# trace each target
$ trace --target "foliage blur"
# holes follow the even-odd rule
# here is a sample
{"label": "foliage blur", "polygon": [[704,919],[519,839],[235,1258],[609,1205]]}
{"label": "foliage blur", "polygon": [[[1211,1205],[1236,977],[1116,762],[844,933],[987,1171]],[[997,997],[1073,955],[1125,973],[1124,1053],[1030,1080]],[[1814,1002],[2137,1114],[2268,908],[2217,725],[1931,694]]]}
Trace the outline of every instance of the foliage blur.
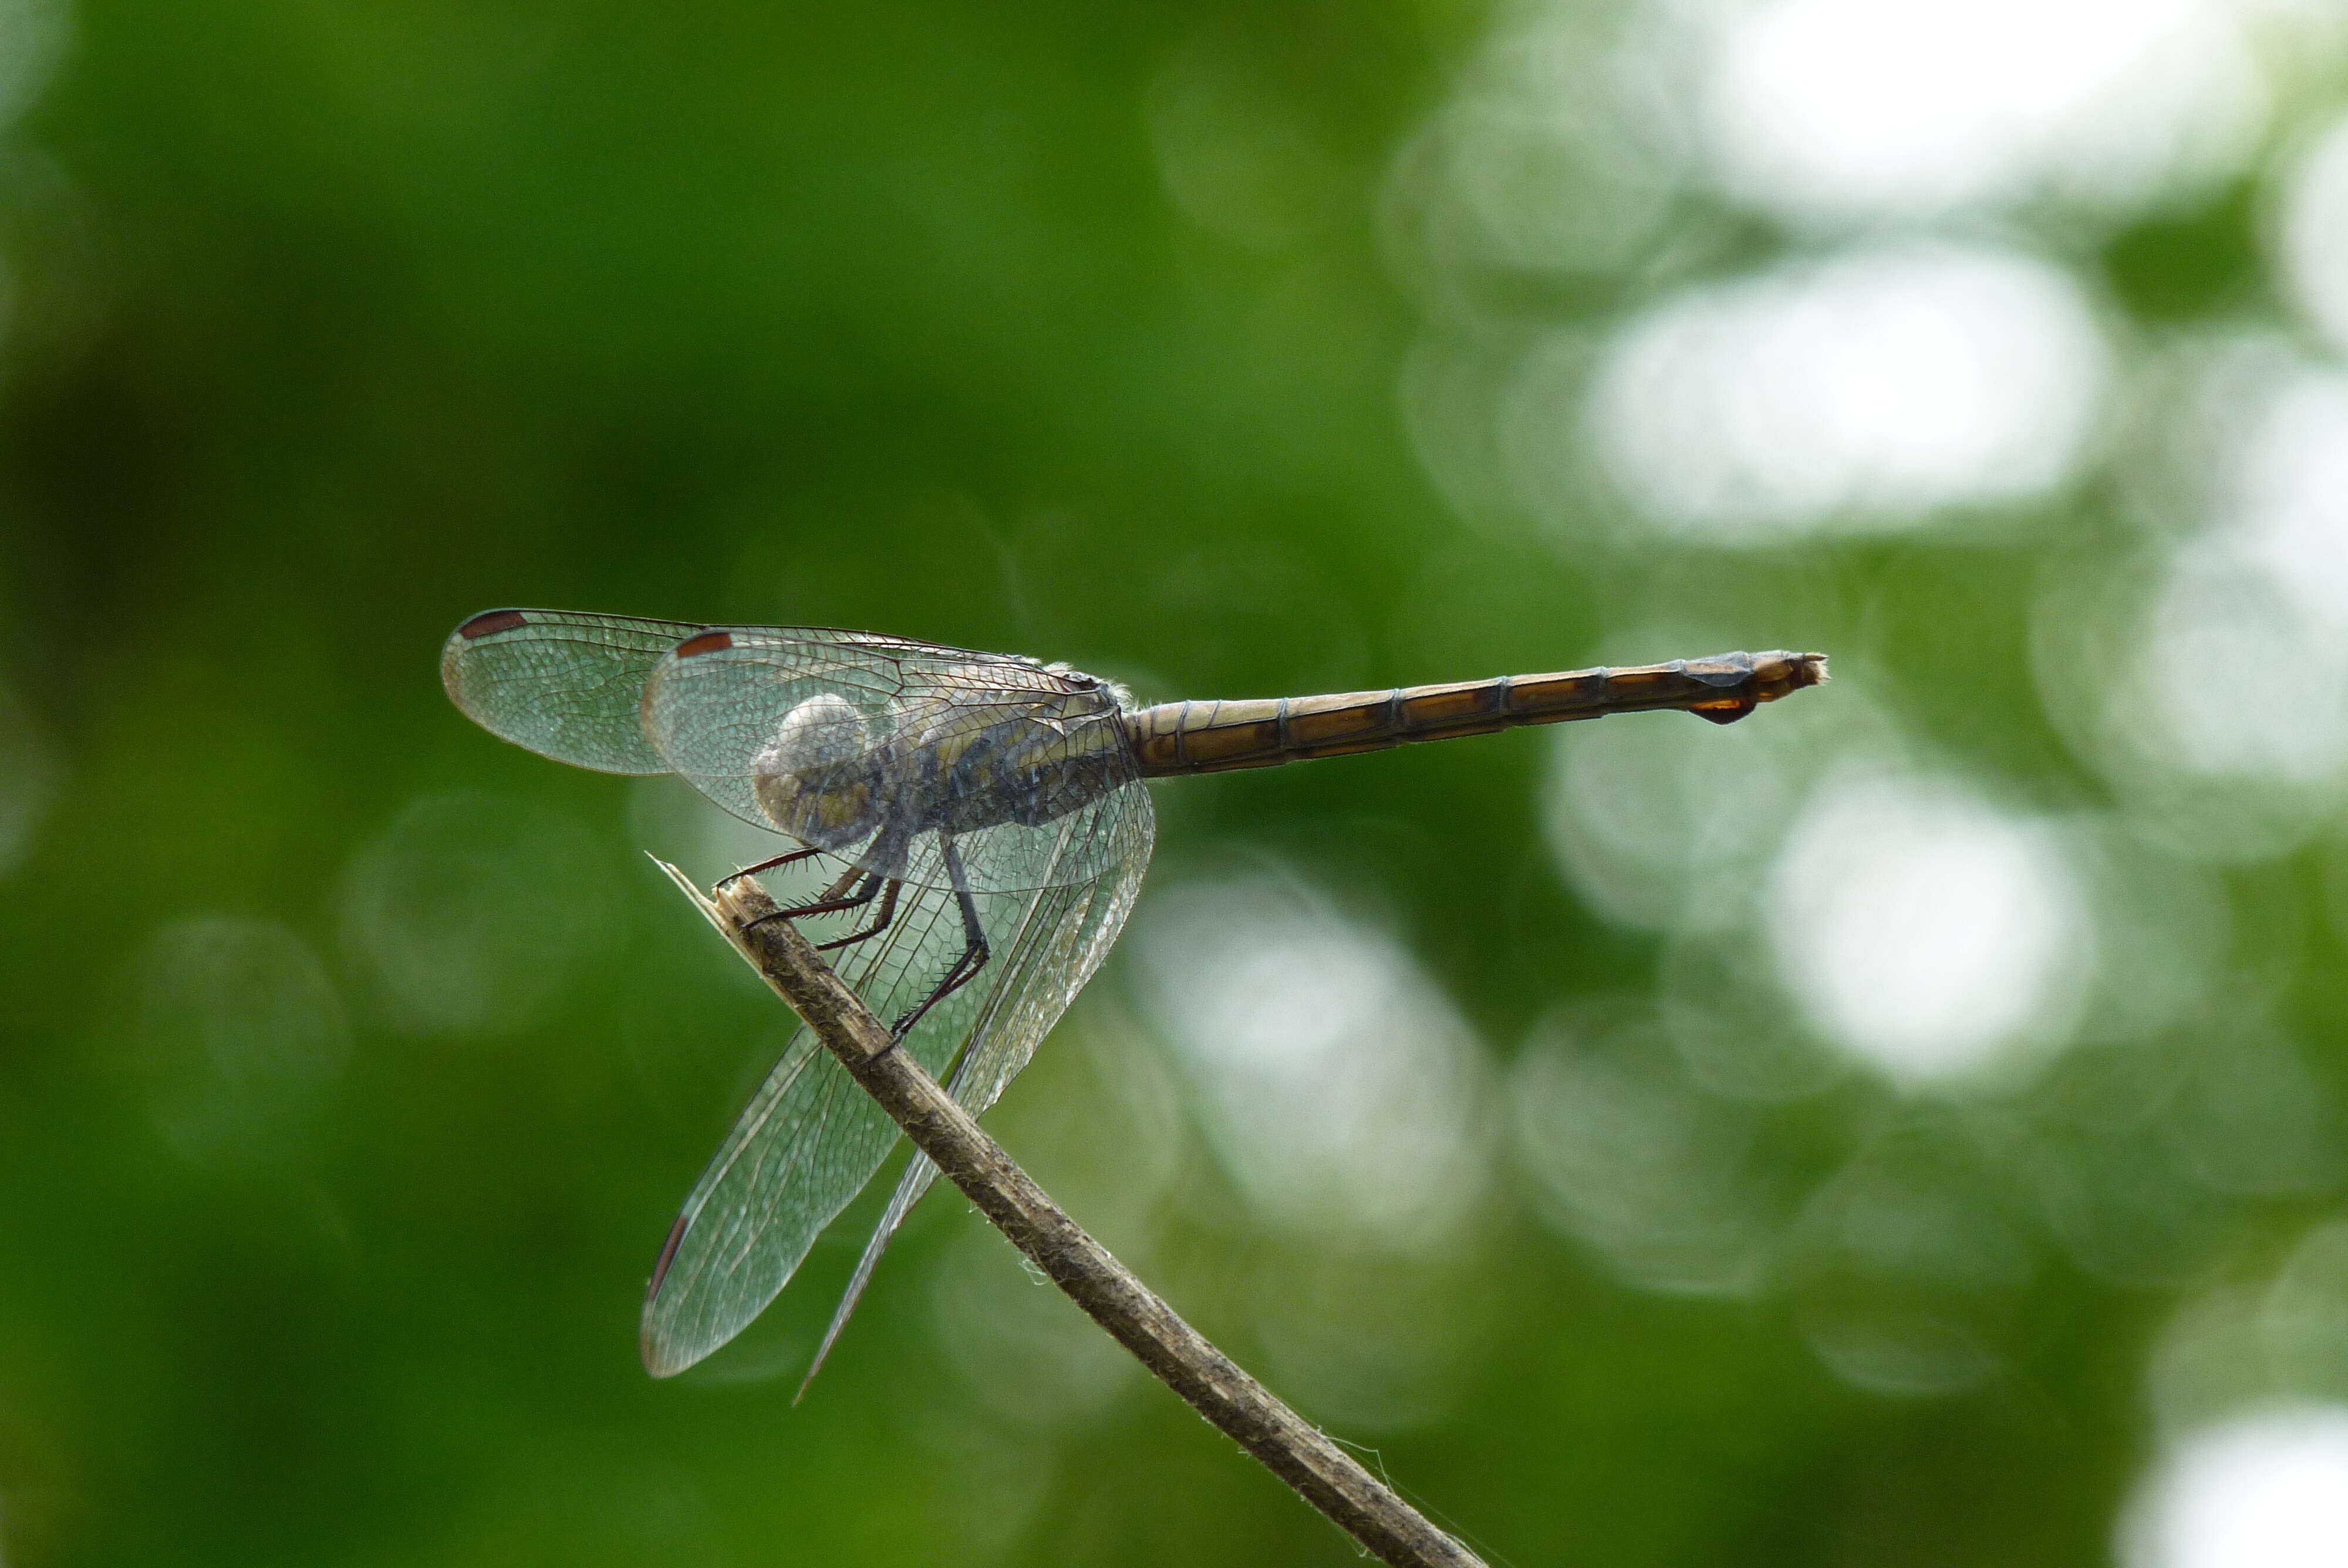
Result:
{"label": "foliage blur", "polygon": [[1838,680],[1724,731],[1664,714],[1163,786],[1159,857],[1123,946],[989,1125],[1086,1222],[1217,1340],[1499,1563],[2292,1567],[2348,1560],[2348,19],[2332,0],[1515,0],[1507,4],[674,5],[0,0],[0,1557],[13,1563],[1339,1563],[1351,1547],[1107,1345],[948,1193],[921,1209],[804,1405],[788,1398],[878,1201],[869,1194],[745,1338],[675,1383],[645,1378],[633,1345],[640,1286],[677,1204],[785,1034],[785,1019],[644,861],[650,848],[710,875],[757,850],[680,787],[577,774],[491,741],[442,699],[437,644],[465,614],[504,604],[864,628],[1071,661],[1154,699],[1301,693],[1782,646],[1829,651]]}

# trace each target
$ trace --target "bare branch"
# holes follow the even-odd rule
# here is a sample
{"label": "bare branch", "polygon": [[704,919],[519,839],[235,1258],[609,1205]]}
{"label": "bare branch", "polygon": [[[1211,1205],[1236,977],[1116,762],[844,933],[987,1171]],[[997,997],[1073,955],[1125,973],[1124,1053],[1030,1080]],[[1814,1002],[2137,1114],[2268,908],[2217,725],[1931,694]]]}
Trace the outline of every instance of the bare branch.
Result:
{"label": "bare branch", "polygon": [[888,1031],[787,919],[749,925],[778,907],[754,879],[736,880],[710,900],[684,875],[664,863],[664,869],[927,1155],[1019,1249],[1159,1378],[1383,1562],[1402,1568],[1483,1568],[1480,1559],[1437,1529],[1321,1431],[1303,1420],[1189,1326],[1069,1217],[910,1055],[894,1049]]}

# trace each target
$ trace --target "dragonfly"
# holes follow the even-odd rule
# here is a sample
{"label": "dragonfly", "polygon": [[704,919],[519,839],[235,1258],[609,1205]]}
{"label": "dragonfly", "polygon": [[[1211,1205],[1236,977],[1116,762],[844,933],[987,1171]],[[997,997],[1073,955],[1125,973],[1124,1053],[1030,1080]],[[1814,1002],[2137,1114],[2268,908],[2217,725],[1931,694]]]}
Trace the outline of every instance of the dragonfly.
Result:
{"label": "dragonfly", "polygon": [[[1780,651],[1312,697],[1136,704],[1125,688],[1054,662],[825,628],[713,625],[534,609],[502,609],[470,617],[445,642],[440,672],[455,705],[493,734],[562,763],[618,774],[677,774],[731,814],[781,835],[790,847],[734,876],[785,872],[817,884],[778,916],[812,924],[833,967],[908,1051],[975,1117],[999,1097],[1104,959],[1132,907],[1153,845],[1154,820],[1145,780],[1267,766],[1614,713],[1678,709],[1723,724],[1828,677],[1824,655]],[[892,1151],[899,1130],[801,1024],[685,1200],[651,1273],[640,1327],[641,1358],[656,1378],[682,1372],[734,1337],[783,1289],[825,1228],[870,1182]],[[845,1326],[891,1236],[937,1173],[917,1153],[901,1176],[805,1376],[811,1380]]]}

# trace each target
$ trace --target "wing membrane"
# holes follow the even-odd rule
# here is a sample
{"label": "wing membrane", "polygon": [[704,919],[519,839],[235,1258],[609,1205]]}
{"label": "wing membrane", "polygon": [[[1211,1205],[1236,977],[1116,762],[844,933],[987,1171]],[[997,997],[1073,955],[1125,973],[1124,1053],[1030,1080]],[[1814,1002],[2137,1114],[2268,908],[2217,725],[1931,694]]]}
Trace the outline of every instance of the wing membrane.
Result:
{"label": "wing membrane", "polygon": [[671,771],[668,763],[645,737],[639,713],[644,684],[664,656],[681,641],[706,629],[689,623],[541,610],[485,611],[463,623],[444,644],[441,667],[445,688],[462,712],[499,737],[564,763],[614,774],[656,774]]}
{"label": "wing membrane", "polygon": [[[870,1180],[894,1143],[898,1130],[808,1030],[801,1027],[688,1198],[644,1310],[642,1343],[646,1368],[662,1377],[685,1369],[731,1338],[786,1285],[819,1233]],[[1057,852],[1096,854],[1116,845],[1112,865],[1086,883],[1053,882],[1049,856],[1020,890],[973,894],[993,956],[977,979],[932,1009],[908,1033],[902,1045],[932,1074],[952,1076],[965,1104],[983,1110],[1018,1071],[1107,952],[1146,866],[1153,826],[1146,790],[1134,783],[1057,824]],[[835,968],[885,1022],[925,998],[963,946],[961,915],[949,888],[909,876],[895,922],[884,935],[843,950]],[[909,1170],[839,1317],[843,1321],[887,1238],[930,1178]],[[973,872],[1023,840],[996,844],[997,828],[956,840]],[[916,860],[935,859],[934,840]],[[943,884],[933,866],[914,867]]]}

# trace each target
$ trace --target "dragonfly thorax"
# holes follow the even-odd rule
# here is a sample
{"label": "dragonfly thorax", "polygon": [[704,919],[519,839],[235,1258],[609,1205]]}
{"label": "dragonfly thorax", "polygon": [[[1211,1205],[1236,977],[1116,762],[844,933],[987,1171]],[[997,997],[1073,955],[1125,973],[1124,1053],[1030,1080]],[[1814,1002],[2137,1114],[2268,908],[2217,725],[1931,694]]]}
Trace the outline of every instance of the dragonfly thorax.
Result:
{"label": "dragonfly thorax", "polygon": [[872,833],[883,813],[880,760],[859,709],[839,695],[821,693],[801,702],[785,715],[773,740],[754,756],[751,765],[753,793],[762,812],[780,830],[819,850],[837,850],[856,844]]}

